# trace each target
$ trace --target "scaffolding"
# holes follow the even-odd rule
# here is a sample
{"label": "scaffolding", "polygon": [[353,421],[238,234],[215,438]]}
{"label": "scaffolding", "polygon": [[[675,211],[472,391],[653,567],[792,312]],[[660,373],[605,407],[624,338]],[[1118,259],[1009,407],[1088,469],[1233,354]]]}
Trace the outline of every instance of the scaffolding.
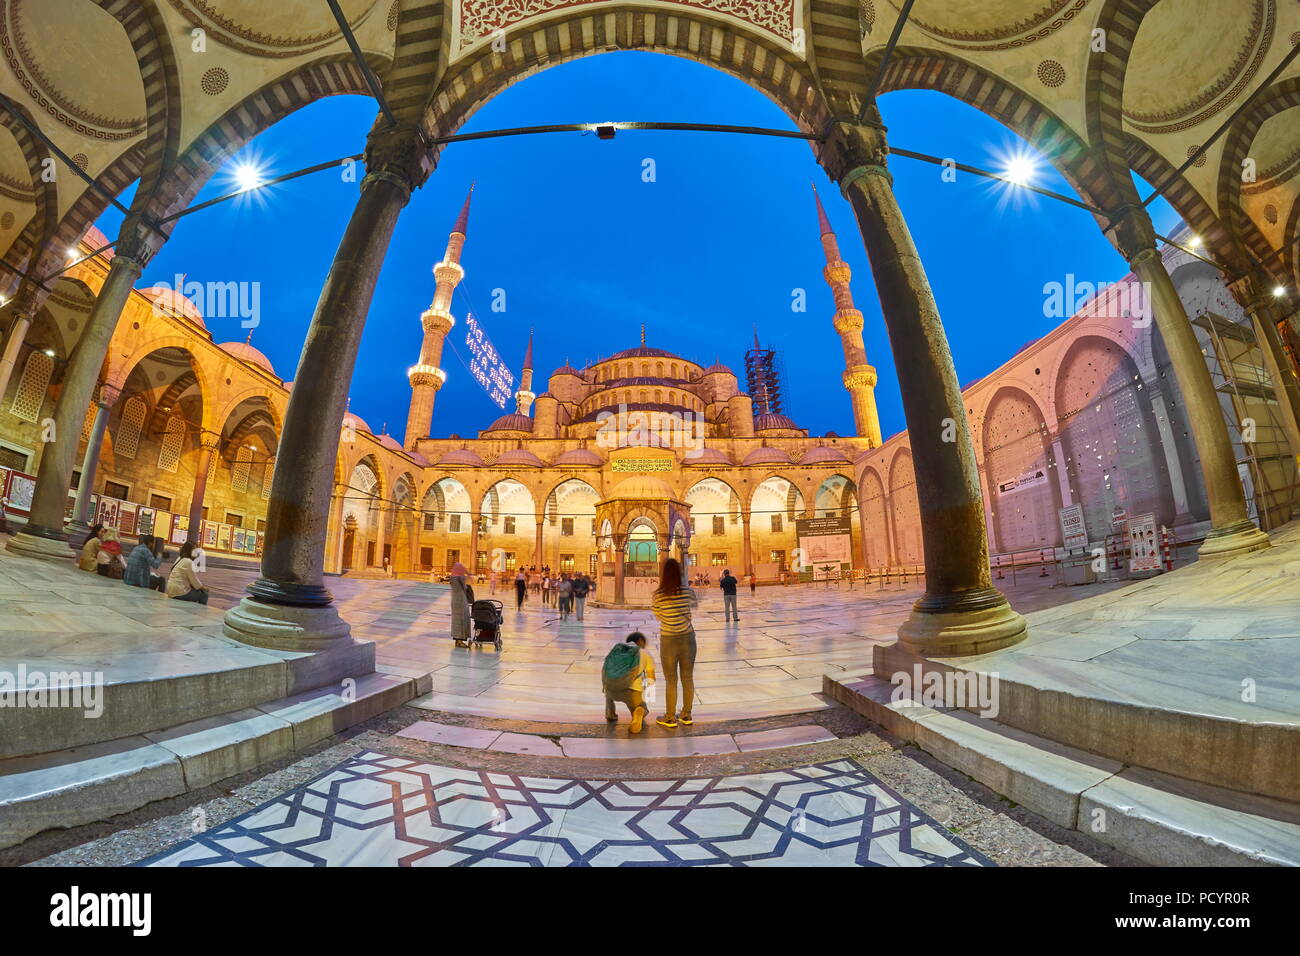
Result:
{"label": "scaffolding", "polygon": [[1265,367],[1261,349],[1267,346],[1258,342],[1251,327],[1210,311],[1203,311],[1191,321],[1208,333],[1213,348],[1207,359],[1216,391],[1229,400],[1233,414],[1227,417],[1231,435],[1238,452],[1237,464],[1247,487],[1251,517],[1267,532],[1291,519],[1297,496],[1297,450],[1290,447],[1273,383]]}

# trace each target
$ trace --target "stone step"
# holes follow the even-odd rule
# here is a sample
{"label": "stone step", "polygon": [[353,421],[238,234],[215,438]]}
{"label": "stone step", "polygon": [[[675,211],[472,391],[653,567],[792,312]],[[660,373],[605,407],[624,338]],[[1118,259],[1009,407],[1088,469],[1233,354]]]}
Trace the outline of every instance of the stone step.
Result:
{"label": "stone step", "polygon": [[0,848],[10,847],[49,828],[66,828],[103,820],[159,800],[201,788],[298,751],[410,700],[416,692],[414,679],[380,673],[372,674],[156,731],[34,756],[0,759]]}
{"label": "stone step", "polygon": [[897,698],[896,687],[873,676],[826,676],[823,693],[1009,799],[1062,826],[1074,829],[1151,865],[1300,865],[1300,804],[1245,794],[1121,763],[962,710],[933,708]]}

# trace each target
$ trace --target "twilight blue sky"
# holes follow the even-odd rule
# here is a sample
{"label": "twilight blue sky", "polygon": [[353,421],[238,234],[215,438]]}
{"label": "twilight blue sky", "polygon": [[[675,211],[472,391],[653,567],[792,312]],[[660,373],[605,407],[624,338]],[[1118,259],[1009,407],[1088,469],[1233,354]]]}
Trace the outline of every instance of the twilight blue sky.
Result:
{"label": "twilight blue sky", "polygon": [[[417,360],[421,336],[419,317],[434,292],[430,268],[439,258],[470,181],[478,182],[463,261],[467,274],[452,308],[457,320],[441,363],[449,376],[435,407],[433,435],[472,435],[501,413],[467,372],[464,313],[472,308],[517,377],[529,327],[536,328],[536,392],[544,391],[546,375],[567,359],[578,366],[638,343],[642,322],[650,344],[707,364],[718,358],[738,371],[756,324],[761,340],[784,353],[786,412],[813,434],[853,432],[850,404],[838,378],[842,364],[809,184],[816,180],[850,266],[869,359],[880,372],[877,400],[886,436],[905,427],[881,311],[852,214],[803,141],[706,133],[622,132],[612,142],[581,134],[552,134],[453,144],[444,150],[439,167],[402,213],[371,308],[351,389],[351,407],[375,429],[403,436],[409,394],[404,371]],[[895,156],[891,161],[897,192],[930,277],[963,383],[985,375],[1061,320],[1043,316],[1045,281],[1113,281],[1126,267],[1085,211],[968,175],[944,184],[936,167]],[[187,272],[189,281],[259,281],[262,319],[252,338],[286,380],[294,378],[300,346],[358,189],[330,170],[187,217],[143,275],[143,286]],[[622,51],[554,67],[507,90],[473,116],[463,130],[606,120],[685,121],[794,128],[781,110],[747,84],[707,67],[666,55]],[[943,94],[903,90],[880,99],[893,145],[995,168],[1021,142],[999,123]],[[296,113],[252,141],[236,159],[256,158],[270,176],[359,151],[377,110],[368,98],[335,96]],[[245,339],[238,317],[208,320],[216,342]],[[1168,234],[1178,218],[1162,200],[1151,206],[1157,229]],[[230,191],[233,182],[223,169],[195,201]],[[1046,166],[1037,183],[1070,194],[1067,183]],[[807,289],[807,311],[792,312],[792,289]],[[121,218],[110,210],[98,225],[113,238]],[[505,289],[506,312],[491,312],[494,289]],[[656,182],[641,180],[646,158],[654,159]]]}

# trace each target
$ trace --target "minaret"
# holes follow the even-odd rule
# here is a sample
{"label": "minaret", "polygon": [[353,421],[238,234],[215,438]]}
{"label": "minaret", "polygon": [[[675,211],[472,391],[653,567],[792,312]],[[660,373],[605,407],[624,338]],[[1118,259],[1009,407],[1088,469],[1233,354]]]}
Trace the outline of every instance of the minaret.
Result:
{"label": "minaret", "polygon": [[834,325],[841,338],[845,364],[842,380],[851,397],[857,436],[868,440],[872,448],[881,445],[881,434],[874,394],[877,377],[876,370],[867,361],[862,333],[863,314],[855,308],[850,287],[851,269],[840,256],[836,238],[814,185],[813,190],[816,203],[822,244],[827,264],[824,270],[824,276],[833,293],[836,306]]}
{"label": "minaret", "polygon": [[521,374],[520,388],[515,395],[517,414],[528,416],[533,402],[536,397],[531,390],[533,375],[533,333],[531,329]]}
{"label": "minaret", "polygon": [[418,440],[429,436],[435,397],[446,377],[439,364],[446,335],[455,324],[450,309],[453,292],[465,274],[460,259],[467,232],[468,215],[474,186],[472,184],[449,238],[443,259],[432,268],[437,283],[431,306],[420,316],[424,335],[418,364],[407,369],[412,395],[404,444],[407,449],[413,450]]}

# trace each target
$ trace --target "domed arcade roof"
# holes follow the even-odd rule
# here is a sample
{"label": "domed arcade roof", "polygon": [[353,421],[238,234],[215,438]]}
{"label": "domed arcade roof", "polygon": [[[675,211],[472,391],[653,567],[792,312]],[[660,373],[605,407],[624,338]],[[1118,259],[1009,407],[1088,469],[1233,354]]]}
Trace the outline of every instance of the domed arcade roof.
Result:
{"label": "domed arcade roof", "polygon": [[497,418],[484,432],[501,431],[518,431],[531,433],[533,429],[533,419],[528,416],[517,413],[510,413]]}
{"label": "domed arcade roof", "polygon": [[772,413],[763,413],[754,416],[754,427],[756,431],[765,430],[787,429],[800,430],[792,419],[785,415]]}
{"label": "domed arcade roof", "polygon": [[271,362],[264,354],[250,344],[243,342],[232,341],[219,344],[219,348],[236,358],[246,363],[259,367],[273,375],[276,374]]}
{"label": "domed arcade roof", "polygon": [[781,449],[772,447],[761,447],[753,450],[743,460],[742,465],[769,464],[788,464],[793,462],[788,453]]}
{"label": "domed arcade roof", "polygon": [[493,464],[498,467],[545,467],[547,463],[532,452],[525,449],[518,448],[508,450],[500,455]]}
{"label": "domed arcade roof", "polygon": [[485,463],[481,457],[473,451],[463,448],[449,450],[438,459],[437,464],[441,466],[452,466],[483,467]]}
{"label": "domed arcade roof", "polygon": [[841,449],[829,446],[821,445],[807,450],[800,460],[800,464],[831,463],[846,463],[850,460]]}
{"label": "domed arcade roof", "polygon": [[705,447],[696,452],[688,452],[683,455],[682,464],[687,465],[713,465],[734,466],[735,462],[720,449]]}
{"label": "domed arcade roof", "polygon": [[557,466],[578,467],[601,467],[604,463],[602,458],[597,454],[589,449],[583,448],[573,448],[562,453],[552,463]]}

